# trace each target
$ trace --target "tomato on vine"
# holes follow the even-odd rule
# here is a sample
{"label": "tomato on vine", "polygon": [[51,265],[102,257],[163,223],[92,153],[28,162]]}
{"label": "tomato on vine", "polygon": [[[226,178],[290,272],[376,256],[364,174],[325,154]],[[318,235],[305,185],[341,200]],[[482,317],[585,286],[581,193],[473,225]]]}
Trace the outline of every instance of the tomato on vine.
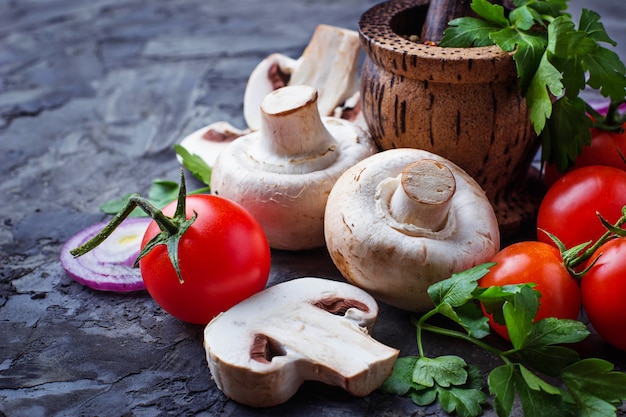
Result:
{"label": "tomato on vine", "polygon": [[588,262],[586,266],[591,266],[581,280],[581,291],[584,308],[590,322],[600,336],[610,344],[626,352],[626,309],[623,304],[626,297],[626,243],[626,237],[620,237],[609,241],[598,248]]}
{"label": "tomato on vine", "polygon": [[[626,170],[626,162],[624,159],[626,156],[626,131],[614,132],[603,130],[596,128],[591,128],[592,140],[591,145],[582,147],[582,152],[576,159],[570,170],[596,165],[610,166],[622,170]],[[546,163],[544,177],[545,181],[548,186],[552,186],[556,181],[564,175],[558,171],[554,165]]]}
{"label": "tomato on vine", "polygon": [[[263,289],[267,282],[270,266],[270,251],[266,236],[258,222],[241,206],[225,198],[213,195],[197,194],[186,197],[186,211],[188,220],[197,212],[197,217],[178,243],[178,259],[181,281],[168,255],[167,245],[156,245],[140,259],[139,266],[147,290],[154,300],[167,312],[183,321],[205,325],[215,316]],[[152,221],[143,237],[142,248],[146,248],[150,241],[162,232],[157,223]],[[167,216],[172,216],[178,203],[172,202],[161,211]]]}
{"label": "tomato on vine", "polygon": [[149,202],[136,194],[130,196],[126,205],[100,233],[79,247],[69,251],[75,256],[80,256],[95,248],[107,238],[137,206],[147,212],[153,220],[148,226],[141,243],[141,250],[135,264],[139,266],[145,287],[156,302],[171,315],[183,321],[199,324],[206,324],[215,316],[263,289],[267,282],[271,265],[269,244],[262,228],[253,216],[238,204],[219,196],[204,194],[186,195],[185,181],[181,170],[181,183],[178,200],[167,205],[162,211],[157,209]]}
{"label": "tomato on vine", "polygon": [[567,249],[586,242],[596,242],[607,230],[598,218],[598,213],[609,222],[613,223],[620,217],[622,208],[626,203],[626,171],[612,167],[602,166],[588,166],[569,172],[555,183],[547,192],[540,205],[537,220],[537,239],[548,244],[554,244],[553,240],[544,232],[554,234]]}
{"label": "tomato on vine", "polygon": [[[581,297],[577,281],[571,276],[565,266],[559,249],[546,243],[533,241],[523,241],[506,247],[496,254],[491,261],[496,263],[484,277],[479,282],[480,287],[503,286],[513,284],[519,284],[532,283],[536,284],[535,289],[541,294],[539,308],[535,320],[551,317],[574,320],[578,318],[581,308]],[[508,332],[506,326],[497,323],[491,315],[487,313],[491,328],[502,337],[508,339]]]}
{"label": "tomato on vine", "polygon": [[[607,108],[597,111],[592,108],[587,108],[590,114],[594,125],[590,130],[591,136],[591,144],[582,147],[580,154],[568,170],[569,171],[587,166],[599,165],[610,166],[626,171],[626,114],[620,114],[620,111],[626,110],[626,103],[610,103]],[[544,178],[546,185],[551,186],[565,174],[558,170],[554,164],[546,163],[544,171]]]}

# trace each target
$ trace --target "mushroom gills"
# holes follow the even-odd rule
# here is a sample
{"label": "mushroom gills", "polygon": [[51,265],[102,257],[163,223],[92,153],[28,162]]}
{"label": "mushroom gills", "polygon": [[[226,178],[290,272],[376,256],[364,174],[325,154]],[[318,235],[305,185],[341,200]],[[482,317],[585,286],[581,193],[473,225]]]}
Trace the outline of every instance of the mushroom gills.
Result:
{"label": "mushroom gills", "polygon": [[313,277],[304,277],[278,284],[253,296],[213,319],[204,330],[204,342],[208,363],[213,379],[225,395],[242,404],[257,407],[266,407],[280,404],[291,398],[305,381],[317,381],[342,388],[356,396],[367,395],[379,387],[390,374],[399,351],[383,344],[371,337],[368,330],[372,328],[378,313],[376,301],[366,292],[350,284]]}

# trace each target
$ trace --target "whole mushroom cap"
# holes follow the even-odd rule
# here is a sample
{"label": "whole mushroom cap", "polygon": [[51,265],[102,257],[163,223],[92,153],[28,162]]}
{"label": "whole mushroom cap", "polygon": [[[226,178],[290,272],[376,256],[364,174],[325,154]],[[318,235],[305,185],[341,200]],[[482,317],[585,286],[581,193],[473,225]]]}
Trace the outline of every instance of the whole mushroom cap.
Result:
{"label": "whole mushroom cap", "polygon": [[[426,291],[429,286],[453,274],[489,260],[498,252],[500,244],[499,228],[494,210],[480,186],[463,170],[443,157],[419,149],[393,149],[368,157],[345,172],[335,184],[328,199],[325,214],[325,236],[329,254],[342,275],[350,282],[366,290],[379,300],[405,310],[421,312],[431,309],[432,303]],[[427,160],[446,167],[451,175],[454,186],[451,197],[449,189],[443,190],[448,197],[439,196],[440,203],[432,220],[418,210],[398,210],[405,202],[397,203],[397,196],[406,194],[398,191],[415,184],[419,188],[419,178],[407,181],[402,174],[413,162]],[[425,198],[419,205],[428,212],[428,203]],[[425,224],[431,223],[430,227],[419,224],[423,219]],[[444,178],[444,183],[449,184],[450,178]]]}
{"label": "whole mushroom cap", "polygon": [[219,155],[213,168],[211,183],[212,192],[235,201],[244,207],[259,221],[267,236],[271,247],[275,249],[300,250],[324,246],[324,212],[327,198],[335,182],[343,172],[361,160],[375,153],[377,149],[367,133],[349,121],[332,117],[321,117],[316,104],[317,96],[316,90],[309,86],[285,86],[267,95],[262,106],[263,123],[260,130],[241,137],[231,143]]}

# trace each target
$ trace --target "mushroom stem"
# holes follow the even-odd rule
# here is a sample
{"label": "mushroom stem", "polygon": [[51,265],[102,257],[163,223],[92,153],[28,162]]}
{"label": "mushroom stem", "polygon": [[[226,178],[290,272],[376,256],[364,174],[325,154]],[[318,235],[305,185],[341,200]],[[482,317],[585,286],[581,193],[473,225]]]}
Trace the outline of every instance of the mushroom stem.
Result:
{"label": "mushroom stem", "polygon": [[335,152],[337,143],[322,121],[317,105],[318,92],[312,87],[302,85],[284,87],[273,92],[266,96],[261,107],[262,119],[261,136],[254,153],[255,159],[273,164],[281,165],[283,171],[287,165],[278,161],[286,161],[296,165],[294,173],[309,172],[327,168],[338,158]]}
{"label": "mushroom stem", "polygon": [[411,224],[421,228],[437,231],[441,230],[445,226],[453,196],[456,189],[455,179],[450,169],[440,162],[429,159],[423,159],[410,164],[402,171],[400,184],[393,193],[389,205],[389,211],[393,218],[400,223]]}

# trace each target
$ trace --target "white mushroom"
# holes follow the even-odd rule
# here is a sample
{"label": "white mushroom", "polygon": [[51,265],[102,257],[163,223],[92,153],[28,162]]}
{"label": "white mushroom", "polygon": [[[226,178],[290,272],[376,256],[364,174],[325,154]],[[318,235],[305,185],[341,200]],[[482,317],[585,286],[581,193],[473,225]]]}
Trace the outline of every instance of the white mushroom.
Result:
{"label": "white mushroom", "polygon": [[204,330],[204,343],[208,365],[218,388],[227,396],[242,404],[258,407],[273,406],[284,402],[293,396],[304,381],[312,380],[343,388],[356,397],[367,395],[379,387],[390,374],[399,351],[374,340],[368,333],[376,320],[378,307],[374,299],[365,292],[349,284],[319,278],[307,277],[281,283],[260,292],[213,319]]}
{"label": "white mushroom", "polygon": [[253,132],[234,141],[218,156],[214,166],[210,185],[213,192],[236,202],[246,208],[261,224],[272,248],[290,250],[310,249],[324,245],[324,211],[327,197],[335,182],[343,172],[359,161],[375,153],[377,149],[367,133],[346,120],[329,117],[321,118],[316,104],[317,96],[315,89],[309,86],[288,86],[270,93],[262,104],[263,123],[260,130]]}
{"label": "white mushroom", "polygon": [[261,120],[260,107],[263,100],[268,94],[277,89],[286,86],[293,73],[298,65],[298,61],[279,53],[273,53],[261,61],[252,71],[248,79],[244,93],[243,104],[243,110],[244,118],[249,129],[254,130],[260,129],[261,125]]}
{"label": "white mushroom", "polygon": [[288,85],[308,85],[313,87],[317,90],[319,95],[318,106],[320,113],[325,116],[331,116],[335,109],[355,94],[359,90],[358,79],[359,60],[361,50],[358,32],[327,25],[318,25],[310,42],[300,58],[297,66],[289,80]]}
{"label": "white mushroom", "polygon": [[[318,106],[321,115],[345,118],[356,123],[362,128],[367,129],[360,111],[360,96],[358,82],[359,56],[361,51],[359,37],[355,31],[327,25],[318,25],[302,56],[296,60],[279,53],[273,53],[261,61],[252,71],[247,82],[243,99],[243,115],[247,125],[247,129],[239,129],[226,122],[216,122],[195,131],[181,141],[181,145],[190,153],[200,156],[209,166],[213,166],[215,159],[228,143],[252,131],[259,130],[262,124],[261,104],[266,96],[273,91],[288,85],[309,85],[316,89],[319,97]],[[180,163],[183,159],[178,157]]]}
{"label": "white mushroom", "polygon": [[317,26],[312,38],[299,59],[295,61],[281,54],[272,54],[265,59],[253,70],[246,87],[243,106],[245,120],[251,130],[261,129],[262,117],[259,110],[264,97],[270,92],[285,85],[309,85],[316,89],[319,95],[318,106],[321,116],[332,116],[335,109],[358,91],[358,71],[361,48],[358,33],[352,30],[322,24]]}
{"label": "white mushroom", "polygon": [[[187,149],[187,151],[200,157],[210,166],[213,166],[218,155],[230,142],[250,132],[250,130],[242,130],[233,126],[227,122],[222,121],[216,122],[192,132],[181,141],[180,145]],[[178,162],[182,163],[182,158],[177,155]]]}
{"label": "white mushroom", "polygon": [[336,183],[328,198],[325,216],[325,233],[328,250],[333,261],[344,277],[353,284],[365,289],[378,299],[394,306],[411,311],[422,312],[433,307],[426,290],[430,285],[457,272],[487,261],[498,251],[500,243],[499,229],[493,208],[480,187],[471,177],[453,163],[437,155],[419,149],[392,149],[369,157],[345,172]]}

